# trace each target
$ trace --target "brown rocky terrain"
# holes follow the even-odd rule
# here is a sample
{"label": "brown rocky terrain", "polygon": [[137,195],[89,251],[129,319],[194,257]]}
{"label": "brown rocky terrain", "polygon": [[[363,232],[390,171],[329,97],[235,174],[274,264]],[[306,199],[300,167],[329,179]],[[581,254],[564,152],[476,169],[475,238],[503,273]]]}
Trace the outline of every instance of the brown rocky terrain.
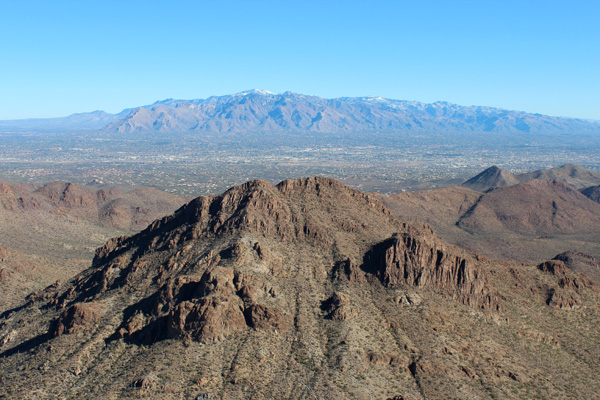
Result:
{"label": "brown rocky terrain", "polygon": [[2,294],[0,297],[0,312],[10,307],[13,307],[23,302],[25,296],[30,293],[46,286],[58,280],[64,279],[68,279],[82,270],[89,265],[89,260],[79,259],[57,260],[50,256],[45,257],[31,254],[26,254],[10,248],[0,246],[0,290]]}
{"label": "brown rocky terrain", "polygon": [[184,200],[178,197],[155,189],[145,188],[127,191],[108,188],[99,190],[67,182],[53,182],[43,186],[0,180],[0,245],[7,253],[5,260],[0,261],[0,267],[5,277],[0,282],[0,289],[4,294],[0,300],[0,310],[13,306],[31,291],[45,287],[58,279],[66,280],[89,265],[95,249],[112,237],[139,231],[154,220],[172,212],[183,204]]}
{"label": "brown rocky terrain", "polygon": [[196,198],[171,216],[158,220],[136,235],[113,239],[97,250],[91,267],[67,282],[55,284],[28,297],[27,303],[0,315],[0,384],[5,398],[121,399],[126,398],[183,399],[198,398],[238,399],[309,398],[346,399],[463,399],[598,398],[600,364],[597,329],[600,316],[598,287],[590,280],[555,260],[542,265],[490,261],[443,242],[428,227],[403,222],[372,197],[324,177],[285,181],[276,186],[257,180],[230,189],[221,196]]}
{"label": "brown rocky terrain", "polygon": [[55,181],[39,187],[11,182],[3,181],[0,185],[0,206],[6,211],[22,213],[39,211],[57,215],[64,215],[88,221],[95,224],[106,227],[132,231],[141,230],[156,218],[171,212],[185,202],[182,198],[153,188],[140,188],[129,191],[124,191],[113,188],[96,189],[78,184],[61,181]]}

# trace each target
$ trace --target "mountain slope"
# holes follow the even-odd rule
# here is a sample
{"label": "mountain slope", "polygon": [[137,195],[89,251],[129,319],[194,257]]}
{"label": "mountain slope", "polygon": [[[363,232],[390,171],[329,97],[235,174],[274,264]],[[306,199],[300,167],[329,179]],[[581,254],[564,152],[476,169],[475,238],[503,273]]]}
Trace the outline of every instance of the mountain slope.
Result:
{"label": "mountain slope", "polygon": [[0,132],[41,131],[59,132],[68,131],[74,131],[97,130],[102,128],[114,121],[122,117],[122,113],[116,114],[112,114],[101,111],[95,111],[91,112],[73,114],[69,116],[60,118],[37,118],[14,120],[4,120],[0,121]]}
{"label": "mountain slope", "polygon": [[595,258],[583,253],[571,251],[567,251],[557,255],[552,259],[563,261],[570,269],[584,274],[598,284],[600,284],[600,262]]}
{"label": "mountain slope", "polygon": [[31,214],[42,213],[69,216],[85,220],[106,227],[132,231],[142,229],[155,219],[171,212],[185,202],[182,198],[153,188],[141,188],[129,191],[122,191],[114,188],[96,189],[64,181],[56,181],[40,186],[29,186],[12,182],[4,181],[0,186],[0,210],[5,213],[20,214]]}
{"label": "mountain slope", "polygon": [[486,193],[456,224],[462,228],[469,230],[473,229],[482,232],[498,232],[506,230],[516,232],[541,234],[597,232],[600,225],[600,206],[592,201],[570,186],[555,181],[537,180],[538,179],[512,186],[493,189]]}
{"label": "mountain slope", "polygon": [[[598,290],[590,281],[558,265],[530,266],[493,263],[442,242],[427,228],[410,226],[395,218],[382,204],[363,194],[325,177],[284,181],[276,186],[257,180],[232,188],[220,196],[198,198],[134,236],[115,239],[98,249],[92,267],[63,285],[50,287],[32,296],[24,306],[0,316],[0,384],[9,398],[56,397],[85,399],[98,398],[271,398],[384,399],[399,395],[408,399],[562,397],[572,396],[592,398],[598,393],[598,346],[591,328],[598,320]],[[574,367],[579,373],[577,381],[567,378]]]}
{"label": "mountain slope", "polygon": [[581,190],[581,193],[592,200],[598,203],[600,203],[600,185],[596,185],[598,186],[592,186]]}
{"label": "mountain slope", "polygon": [[70,278],[84,269],[89,265],[89,260],[71,258],[65,259],[53,257],[49,255],[44,256],[35,254],[29,254],[0,245],[0,291],[2,295],[0,299],[0,312],[17,306],[23,302],[26,295],[49,285],[59,280],[64,280]]}
{"label": "mountain slope", "polygon": [[517,178],[522,182],[526,182],[535,179],[550,180],[548,181],[557,180],[569,184],[577,189],[581,189],[592,185],[596,185],[600,184],[600,174],[588,170],[580,166],[572,164],[566,164],[557,168],[544,169],[518,175]]}

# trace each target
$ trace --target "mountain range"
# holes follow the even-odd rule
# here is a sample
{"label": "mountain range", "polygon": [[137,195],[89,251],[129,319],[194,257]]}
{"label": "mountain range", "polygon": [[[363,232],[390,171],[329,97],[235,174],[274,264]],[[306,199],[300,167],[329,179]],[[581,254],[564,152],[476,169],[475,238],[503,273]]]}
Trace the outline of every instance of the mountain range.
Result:
{"label": "mountain range", "polygon": [[0,121],[0,131],[70,131],[99,130],[105,133],[180,133],[184,132],[231,133],[299,133],[303,132],[322,133],[392,133],[396,132],[417,133],[435,132],[442,133],[491,133],[523,135],[541,133],[553,134],[570,133],[586,134],[600,132],[600,122],[578,119],[555,117],[490,107],[474,106],[461,106],[445,102],[425,103],[376,97],[346,97],[330,99],[288,92],[276,94],[257,89],[230,95],[209,97],[205,99],[183,100],[168,99],[144,106],[124,110],[116,115],[99,111],[77,114],[62,118]]}
{"label": "mountain range", "polygon": [[598,398],[600,365],[597,328],[600,317],[600,289],[590,278],[569,268],[569,263],[586,263],[585,255],[563,254],[552,260],[526,264],[490,260],[443,242],[429,227],[401,220],[375,198],[327,178],[318,177],[283,181],[276,186],[264,181],[250,181],[218,195],[197,198],[133,236],[114,238],[98,249],[89,268],[66,282],[59,282],[29,295],[24,303],[0,314],[0,386],[4,398],[19,399],[46,398],[83,399],[110,398],[192,399],[400,399],[404,400],[451,399]]}

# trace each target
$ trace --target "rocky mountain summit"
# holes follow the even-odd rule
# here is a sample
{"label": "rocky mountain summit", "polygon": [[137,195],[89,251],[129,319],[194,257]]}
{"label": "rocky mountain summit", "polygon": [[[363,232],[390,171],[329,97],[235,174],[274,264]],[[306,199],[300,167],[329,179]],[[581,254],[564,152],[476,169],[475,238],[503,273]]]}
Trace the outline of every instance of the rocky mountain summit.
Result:
{"label": "rocky mountain summit", "polygon": [[[92,266],[66,283],[57,283],[30,295],[26,303],[0,315],[0,386],[8,398],[144,398],[169,399],[208,398],[230,399],[247,398],[408,399],[562,397],[574,395],[591,398],[598,393],[599,351],[594,331],[600,316],[597,287],[584,276],[565,268],[493,262],[444,243],[427,226],[405,224],[372,197],[325,177],[283,181],[276,186],[263,181],[251,181],[215,197],[199,197],[134,236],[114,238],[97,250]],[[578,380],[568,379],[573,370],[578,370]]]}

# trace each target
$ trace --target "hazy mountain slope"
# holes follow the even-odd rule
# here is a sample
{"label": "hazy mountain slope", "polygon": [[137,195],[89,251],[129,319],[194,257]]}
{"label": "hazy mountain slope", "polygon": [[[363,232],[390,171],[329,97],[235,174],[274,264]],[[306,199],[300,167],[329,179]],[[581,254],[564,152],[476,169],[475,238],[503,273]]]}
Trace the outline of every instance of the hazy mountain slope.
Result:
{"label": "hazy mountain slope", "polygon": [[479,191],[484,191],[493,187],[499,187],[515,185],[520,182],[516,176],[508,172],[502,170],[496,166],[492,166],[474,177],[464,182],[462,186]]}
{"label": "hazy mountain slope", "polygon": [[578,165],[570,164],[566,164],[555,168],[542,169],[515,175],[502,170],[496,166],[492,166],[465,182],[461,185],[472,189],[483,192],[491,188],[496,187],[511,186],[519,183],[528,182],[535,179],[539,180],[556,181],[565,183],[577,189],[581,189],[600,184],[600,174],[586,169]]}
{"label": "hazy mountain slope", "polygon": [[93,112],[73,114],[69,116],[60,118],[37,118],[13,120],[4,120],[0,121],[0,132],[36,131],[57,132],[72,131],[95,130],[101,129],[110,123],[122,117],[122,113],[116,114],[112,114],[101,111],[93,111]]}
{"label": "hazy mountain slope", "polygon": [[[9,398],[60,397],[69,399],[114,398],[272,398],[383,399],[398,395],[408,399],[490,398],[594,398],[599,391],[596,329],[599,318],[598,290],[588,279],[568,270],[560,261],[531,266],[492,263],[444,243],[429,230],[405,225],[377,201],[327,178],[286,181],[276,186],[257,180],[231,189],[219,197],[200,197],[135,236],[113,240],[97,251],[93,266],[66,284],[40,292],[19,310],[0,316],[0,384]],[[569,378],[575,369],[579,379]]]}

